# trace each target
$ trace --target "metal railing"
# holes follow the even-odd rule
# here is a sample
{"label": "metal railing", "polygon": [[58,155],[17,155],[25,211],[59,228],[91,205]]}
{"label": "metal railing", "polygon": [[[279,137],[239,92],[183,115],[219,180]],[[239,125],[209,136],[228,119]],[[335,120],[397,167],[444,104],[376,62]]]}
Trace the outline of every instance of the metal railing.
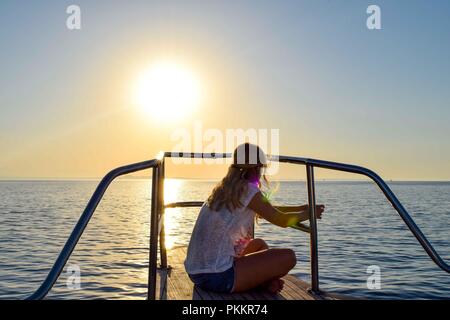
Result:
{"label": "metal railing", "polygon": [[[378,174],[364,167],[334,162],[313,159],[294,157],[280,156],[279,161],[284,163],[301,164],[306,165],[308,174],[307,181],[309,198],[310,212],[310,221],[314,226],[316,222],[315,215],[315,207],[311,207],[315,200],[314,187],[314,178],[313,171],[315,167],[320,168],[351,173],[363,175],[371,179],[380,189],[397,212],[428,255],[436,265],[446,272],[450,274],[450,266],[442,259],[417,225],[391,189]],[[319,286],[317,238],[317,230],[311,229],[311,265],[312,291],[316,293],[320,293]]]}
{"label": "metal railing", "polygon": [[[94,193],[47,277],[37,291],[26,299],[43,299],[55,283],[69,258],[107,188],[114,179],[122,175],[142,170],[153,168],[152,181],[152,201],[150,221],[149,261],[148,284],[148,299],[156,299],[157,260],[158,240],[160,252],[160,268],[168,268],[167,259],[167,252],[165,244],[164,218],[165,208],[190,207],[199,207],[204,203],[199,201],[179,202],[164,204],[165,158],[171,157],[196,158],[231,158],[231,153],[172,153],[163,153],[161,158],[121,167],[113,170],[104,177]],[[306,169],[309,211],[309,227],[301,224],[294,227],[310,234],[311,293],[321,295],[319,283],[318,236],[315,208],[315,190],[314,167],[363,175],[374,181],[411,231],[433,262],[443,270],[450,273],[450,267],[439,255],[389,187],[376,173],[364,167],[334,162],[305,158],[285,156],[270,156],[269,160],[298,165],[305,165]]]}
{"label": "metal railing", "polygon": [[117,168],[109,172],[100,182],[88,203],[86,207],[65,244],[57,259],[46,278],[37,290],[26,299],[31,300],[36,300],[43,299],[51,289],[57,280],[69,258],[83,233],[106,190],[113,180],[120,176],[138,171],[157,167],[160,160],[154,159]]}

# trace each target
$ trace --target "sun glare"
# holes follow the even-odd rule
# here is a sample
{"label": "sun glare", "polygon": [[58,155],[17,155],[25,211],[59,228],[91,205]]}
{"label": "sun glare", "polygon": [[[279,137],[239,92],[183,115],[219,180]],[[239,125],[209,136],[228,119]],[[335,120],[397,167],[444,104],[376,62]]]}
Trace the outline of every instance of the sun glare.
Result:
{"label": "sun glare", "polygon": [[160,120],[170,120],[183,118],[197,109],[201,101],[202,95],[200,83],[197,77],[192,71],[181,65],[171,62],[164,61],[155,63],[142,73],[137,82],[135,90],[135,99],[140,108],[151,117]]}

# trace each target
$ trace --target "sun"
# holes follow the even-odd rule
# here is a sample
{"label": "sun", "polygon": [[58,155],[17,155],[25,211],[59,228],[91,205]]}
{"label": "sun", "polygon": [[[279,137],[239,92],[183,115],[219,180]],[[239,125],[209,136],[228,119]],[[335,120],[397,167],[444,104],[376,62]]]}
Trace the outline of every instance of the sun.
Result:
{"label": "sun", "polygon": [[198,77],[190,70],[186,67],[177,63],[168,61],[162,61],[151,64],[151,66],[142,72],[137,81],[134,97],[137,104],[143,111],[151,117],[160,120],[174,120],[182,118],[193,112],[199,107],[202,97],[202,89]]}

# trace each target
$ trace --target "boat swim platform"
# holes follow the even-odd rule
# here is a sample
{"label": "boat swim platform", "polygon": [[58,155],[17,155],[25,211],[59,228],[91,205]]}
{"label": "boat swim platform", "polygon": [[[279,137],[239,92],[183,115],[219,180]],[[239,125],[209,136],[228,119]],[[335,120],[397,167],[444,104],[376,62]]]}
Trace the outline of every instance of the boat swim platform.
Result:
{"label": "boat swim platform", "polygon": [[167,269],[158,269],[157,277],[156,298],[160,300],[344,300],[355,299],[352,297],[329,293],[324,293],[320,295],[316,295],[307,290],[310,286],[308,283],[290,274],[283,277],[284,282],[284,287],[280,293],[273,294],[266,290],[260,289],[255,289],[239,293],[233,293],[229,294],[206,291],[194,285],[185,270],[183,263],[185,259],[187,251],[187,247],[178,247],[167,251],[168,265]]}

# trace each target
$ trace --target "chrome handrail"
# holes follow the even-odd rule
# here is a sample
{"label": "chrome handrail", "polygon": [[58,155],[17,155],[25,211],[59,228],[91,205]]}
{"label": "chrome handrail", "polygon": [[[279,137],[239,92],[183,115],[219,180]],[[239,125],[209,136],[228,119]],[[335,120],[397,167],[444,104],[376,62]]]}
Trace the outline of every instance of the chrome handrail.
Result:
{"label": "chrome handrail", "polygon": [[117,168],[109,172],[100,182],[88,203],[85,209],[74,228],[57,259],[44,281],[38,289],[26,299],[29,300],[39,300],[44,298],[52,287],[58,278],[79,240],[104,194],[111,182],[116,178],[123,175],[155,167],[158,165],[159,160],[151,160],[128,165]]}
{"label": "chrome handrail", "polygon": [[[164,208],[168,209],[177,208],[185,208],[202,207],[204,203],[204,201],[184,201],[182,202],[174,202],[166,204],[165,204]],[[309,227],[308,227],[302,223],[298,223],[297,225],[290,226],[291,228],[299,230],[304,232],[309,233],[311,232]]]}
{"label": "chrome handrail", "polygon": [[[397,212],[428,255],[436,265],[446,272],[450,274],[450,265],[445,262],[437,252],[417,225],[391,189],[380,176],[373,171],[369,169],[359,166],[321,160],[305,158],[284,156],[277,157],[278,162],[297,164],[302,164],[309,166],[339,171],[364,175],[374,181]],[[318,286],[317,288],[312,288],[314,291],[319,292]],[[317,259],[317,257],[310,257],[313,259]]]}

